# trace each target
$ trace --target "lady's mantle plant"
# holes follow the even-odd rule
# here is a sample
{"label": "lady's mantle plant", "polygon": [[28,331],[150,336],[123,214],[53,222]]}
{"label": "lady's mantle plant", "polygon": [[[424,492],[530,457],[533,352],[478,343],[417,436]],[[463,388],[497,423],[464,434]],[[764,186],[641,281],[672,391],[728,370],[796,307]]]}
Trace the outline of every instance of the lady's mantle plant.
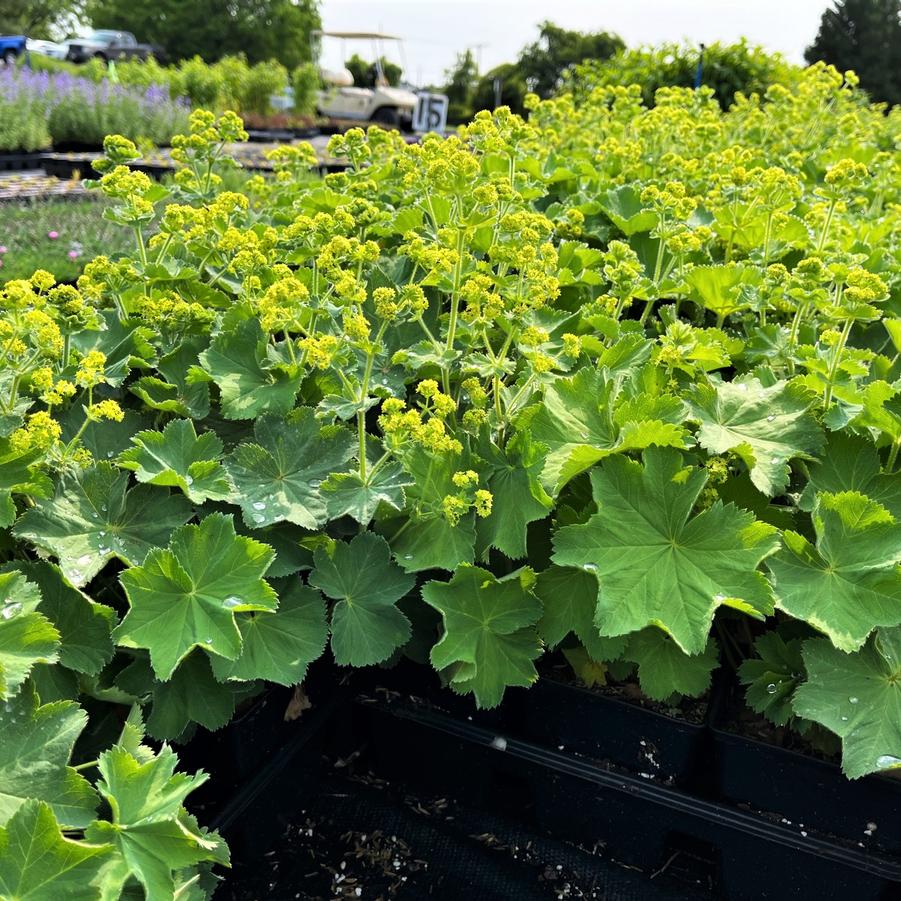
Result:
{"label": "lady's mantle plant", "polygon": [[[650,698],[704,694],[718,664],[737,668],[755,710],[820,740],[827,730],[842,738],[844,769],[853,778],[901,764],[901,477],[895,471],[901,445],[898,114],[870,106],[834,69],[813,67],[792,94],[777,87],[721,111],[707,91],[661,90],[648,110],[634,88],[601,88],[578,106],[567,96],[535,105],[529,123],[503,110],[481,115],[457,136],[408,146],[393,133],[349,131],[330,146],[352,166],[321,181],[308,175],[313,152],[304,146],[279,148],[275,180],[251,179],[244,194],[221,190],[222,144],[243,137],[237,117],[193,113],[190,134],[173,142],[183,165],[170,192],[127,167],[137,152],[124,138],[109,138],[100,189],[113,201],[112,217],[136,236],[132,259],[94,259],[74,289],[39,273],[3,291],[0,510],[5,531],[0,632],[4,743],[0,757],[1,891],[111,897],[139,883],[149,898],[206,892],[209,866],[226,858],[221,840],[198,827],[181,805],[200,778],[174,774],[174,753],[141,745],[141,713],[154,739],[187,739],[197,725],[216,730],[267,683],[296,685],[327,646],[339,665],[365,666],[424,652],[453,689],[492,707],[510,686],[529,686],[544,649],[561,645],[594,674],[634,672]],[[21,850],[24,835],[47,850],[39,866]]]}

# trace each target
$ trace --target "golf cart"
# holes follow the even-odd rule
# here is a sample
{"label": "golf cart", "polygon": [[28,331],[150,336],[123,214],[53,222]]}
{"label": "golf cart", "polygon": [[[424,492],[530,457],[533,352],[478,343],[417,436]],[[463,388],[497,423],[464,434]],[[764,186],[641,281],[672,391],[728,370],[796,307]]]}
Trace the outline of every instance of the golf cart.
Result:
{"label": "golf cart", "polygon": [[342,60],[346,57],[345,42],[349,40],[360,41],[370,41],[374,60],[373,87],[356,86],[351,72],[343,65],[336,69],[319,68],[323,87],[317,94],[317,113],[335,119],[369,121],[406,131],[412,131],[415,110],[419,101],[418,94],[408,87],[393,87],[389,85],[382,65],[383,51],[383,42],[400,42],[400,38],[382,33],[313,31],[311,37],[315,39],[332,38],[342,40]]}

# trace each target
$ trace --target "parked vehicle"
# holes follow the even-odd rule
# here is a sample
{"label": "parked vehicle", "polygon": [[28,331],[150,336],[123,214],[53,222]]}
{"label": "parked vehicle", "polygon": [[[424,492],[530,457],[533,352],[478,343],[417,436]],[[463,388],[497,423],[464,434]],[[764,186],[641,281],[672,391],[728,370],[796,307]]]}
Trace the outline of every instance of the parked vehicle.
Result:
{"label": "parked vehicle", "polygon": [[65,58],[72,62],[81,63],[93,58],[101,59],[105,61],[127,59],[146,59],[151,56],[161,57],[159,48],[149,44],[140,44],[131,32],[108,30],[95,30],[82,37],[71,38],[66,43],[66,53]]}
{"label": "parked vehicle", "polygon": [[67,51],[67,47],[65,44],[52,41],[32,39],[28,38],[26,41],[26,49],[30,52],[57,59],[65,59]]}
{"label": "parked vehicle", "polygon": [[24,35],[16,35],[12,36],[0,36],[0,59],[4,64],[9,65],[13,64],[16,60],[18,56],[24,52],[26,48],[26,39]]}
{"label": "parked vehicle", "polygon": [[320,77],[324,85],[317,95],[317,112],[333,118],[372,121],[411,132],[418,95],[407,87],[390,87],[381,63],[383,42],[400,42],[400,37],[373,32],[336,32],[314,31],[313,38],[335,38],[345,42],[349,40],[362,41],[371,41],[376,70],[375,87],[355,86],[352,74],[346,67],[335,69],[320,68]]}

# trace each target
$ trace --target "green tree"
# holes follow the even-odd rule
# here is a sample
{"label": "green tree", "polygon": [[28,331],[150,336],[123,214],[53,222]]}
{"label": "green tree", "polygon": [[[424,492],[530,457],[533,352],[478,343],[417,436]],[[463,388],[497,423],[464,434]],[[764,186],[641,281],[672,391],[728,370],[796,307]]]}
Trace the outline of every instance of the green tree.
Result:
{"label": "green tree", "polygon": [[824,10],[817,36],[804,55],[809,63],[822,60],[842,71],[853,69],[860,78],[861,87],[868,91],[874,100],[896,104],[901,102],[901,0],[836,0],[831,8]]}
{"label": "green tree", "polygon": [[469,119],[473,111],[473,94],[478,75],[478,68],[472,51],[468,49],[464,52],[457,54],[455,65],[444,73],[447,81],[443,89],[448,98],[448,119],[452,122],[461,122]]}
{"label": "green tree", "polygon": [[[345,66],[353,76],[355,85],[362,87],[374,87],[376,80],[376,63],[365,60],[359,54],[355,53],[345,62]],[[385,77],[390,85],[397,85],[400,81],[403,70],[400,66],[381,56],[380,61],[381,67]]]}
{"label": "green tree", "polygon": [[82,0],[3,0],[0,22],[2,32],[8,34],[23,34],[35,38],[44,38],[60,36],[72,27],[83,6]]}
{"label": "green tree", "polygon": [[317,0],[157,0],[152,4],[136,3],[132,0],[88,0],[86,11],[94,27],[123,29],[133,32],[138,39],[161,46],[169,59],[178,60],[198,56],[210,62],[226,55],[244,53],[251,63],[275,59],[291,70],[311,58],[310,31],[321,26]]}
{"label": "green tree", "polygon": [[519,71],[530,89],[542,97],[550,96],[558,87],[565,71],[588,59],[607,59],[625,47],[624,43],[619,36],[608,32],[587,33],[565,29],[545,20],[540,27],[538,40],[528,45],[521,51],[518,62]]}
{"label": "green tree", "polygon": [[496,105],[495,79],[500,79],[500,105],[508,106],[515,112],[521,114],[524,110],[524,99],[527,92],[526,82],[518,66],[514,63],[504,63],[491,70],[480,77],[474,89],[472,105],[473,113],[483,109],[493,110]]}

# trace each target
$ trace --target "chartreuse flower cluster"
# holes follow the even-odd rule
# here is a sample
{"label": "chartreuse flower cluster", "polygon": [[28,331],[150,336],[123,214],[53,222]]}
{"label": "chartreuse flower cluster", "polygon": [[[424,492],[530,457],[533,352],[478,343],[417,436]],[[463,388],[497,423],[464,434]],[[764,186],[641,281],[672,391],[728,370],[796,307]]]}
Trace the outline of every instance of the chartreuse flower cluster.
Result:
{"label": "chartreuse flower cluster", "polygon": [[[635,679],[651,699],[704,695],[716,666],[737,669],[753,709],[827,751],[841,743],[844,770],[853,778],[901,764],[901,174],[897,154],[901,113],[870,106],[848,77],[817,65],[793,89],[742,97],[725,113],[706,90],[663,89],[648,109],[635,88],[598,88],[586,98],[530,99],[530,117],[483,113],[454,137],[408,145],[395,133],[354,129],[331,141],[348,170],[314,179],[308,149],[279,151],[273,180],[253,179],[244,194],[221,189],[226,144],[243,136],[240,120],[197,112],[175,150],[184,167],[169,190],[132,171],[133,144],[111,137],[97,188],[111,198],[111,215],[136,236],[132,258],[92,260],[76,287],[58,286],[44,273],[8,283],[0,296],[0,525],[7,530],[0,573],[0,689],[5,753],[0,751],[0,820],[10,849],[28,832],[46,853],[45,884],[66,895],[60,854],[77,855],[81,894],[108,897],[140,887],[156,899],[206,891],[208,869],[226,853],[180,806],[193,782],[173,775],[174,756],[141,745],[141,722],[155,739],[187,740],[198,727],[217,729],[268,683],[296,685],[327,646],[338,665],[369,666],[425,644],[444,681],[485,708],[499,704],[507,688],[534,683],[541,654],[560,645],[595,678]],[[81,700],[132,718],[114,746],[93,728],[71,758],[71,743],[87,721]],[[15,853],[0,862],[0,894],[25,876]],[[112,819],[94,819],[102,797],[111,800]],[[408,616],[418,603],[438,615]]]}

